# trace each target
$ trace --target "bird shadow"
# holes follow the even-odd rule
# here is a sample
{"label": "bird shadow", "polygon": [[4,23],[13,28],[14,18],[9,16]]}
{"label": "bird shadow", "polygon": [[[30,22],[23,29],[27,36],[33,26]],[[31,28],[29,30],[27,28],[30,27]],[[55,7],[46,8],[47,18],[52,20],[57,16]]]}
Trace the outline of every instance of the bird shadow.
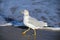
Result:
{"label": "bird shadow", "polygon": [[16,28],[27,29],[29,28],[26,26],[19,26]]}

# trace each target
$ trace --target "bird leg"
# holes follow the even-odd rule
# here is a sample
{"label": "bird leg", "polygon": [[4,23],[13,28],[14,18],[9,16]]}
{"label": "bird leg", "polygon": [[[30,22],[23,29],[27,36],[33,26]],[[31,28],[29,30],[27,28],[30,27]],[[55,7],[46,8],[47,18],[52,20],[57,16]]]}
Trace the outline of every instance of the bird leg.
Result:
{"label": "bird leg", "polygon": [[34,40],[36,40],[36,29],[32,29],[34,30]]}
{"label": "bird leg", "polygon": [[29,28],[21,34],[25,35],[26,33],[27,32],[31,29]]}

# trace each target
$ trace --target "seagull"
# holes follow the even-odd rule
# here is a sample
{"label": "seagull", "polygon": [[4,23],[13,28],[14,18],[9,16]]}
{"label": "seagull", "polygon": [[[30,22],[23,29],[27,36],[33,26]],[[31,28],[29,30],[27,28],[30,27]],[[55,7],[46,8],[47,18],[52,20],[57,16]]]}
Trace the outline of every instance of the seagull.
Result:
{"label": "seagull", "polygon": [[23,14],[24,14],[23,21],[23,23],[29,28],[23,32],[22,33],[24,36],[26,33],[27,32],[31,29],[35,30],[34,31],[34,36],[36,36],[36,29],[39,29],[45,27],[43,26],[47,26],[47,23],[42,21],[38,21],[38,20],[30,16],[29,17],[29,12],[26,8],[25,10],[20,12]]}

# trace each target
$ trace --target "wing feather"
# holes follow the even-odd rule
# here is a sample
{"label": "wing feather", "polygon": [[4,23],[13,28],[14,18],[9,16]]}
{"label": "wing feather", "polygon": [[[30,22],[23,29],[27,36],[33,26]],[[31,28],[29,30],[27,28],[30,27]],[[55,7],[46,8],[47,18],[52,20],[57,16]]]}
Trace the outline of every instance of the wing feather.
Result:
{"label": "wing feather", "polygon": [[29,16],[29,20],[28,23],[33,25],[37,27],[40,27],[47,26],[47,23],[46,23],[42,21],[38,21],[37,19],[30,17]]}

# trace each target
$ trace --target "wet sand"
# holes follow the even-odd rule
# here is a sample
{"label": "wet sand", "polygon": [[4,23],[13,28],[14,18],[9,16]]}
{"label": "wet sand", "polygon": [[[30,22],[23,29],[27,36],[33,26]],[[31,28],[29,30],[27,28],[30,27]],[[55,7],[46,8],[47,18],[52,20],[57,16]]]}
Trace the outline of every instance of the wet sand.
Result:
{"label": "wet sand", "polygon": [[[22,32],[27,29],[16,28],[9,26],[7,27],[0,27],[0,31],[1,29],[0,33],[1,37],[0,35],[0,40],[34,40],[33,32],[32,28],[29,32],[28,31],[24,37],[22,34]],[[37,33],[36,40],[60,40],[60,31],[56,31],[46,30],[37,30]]]}

